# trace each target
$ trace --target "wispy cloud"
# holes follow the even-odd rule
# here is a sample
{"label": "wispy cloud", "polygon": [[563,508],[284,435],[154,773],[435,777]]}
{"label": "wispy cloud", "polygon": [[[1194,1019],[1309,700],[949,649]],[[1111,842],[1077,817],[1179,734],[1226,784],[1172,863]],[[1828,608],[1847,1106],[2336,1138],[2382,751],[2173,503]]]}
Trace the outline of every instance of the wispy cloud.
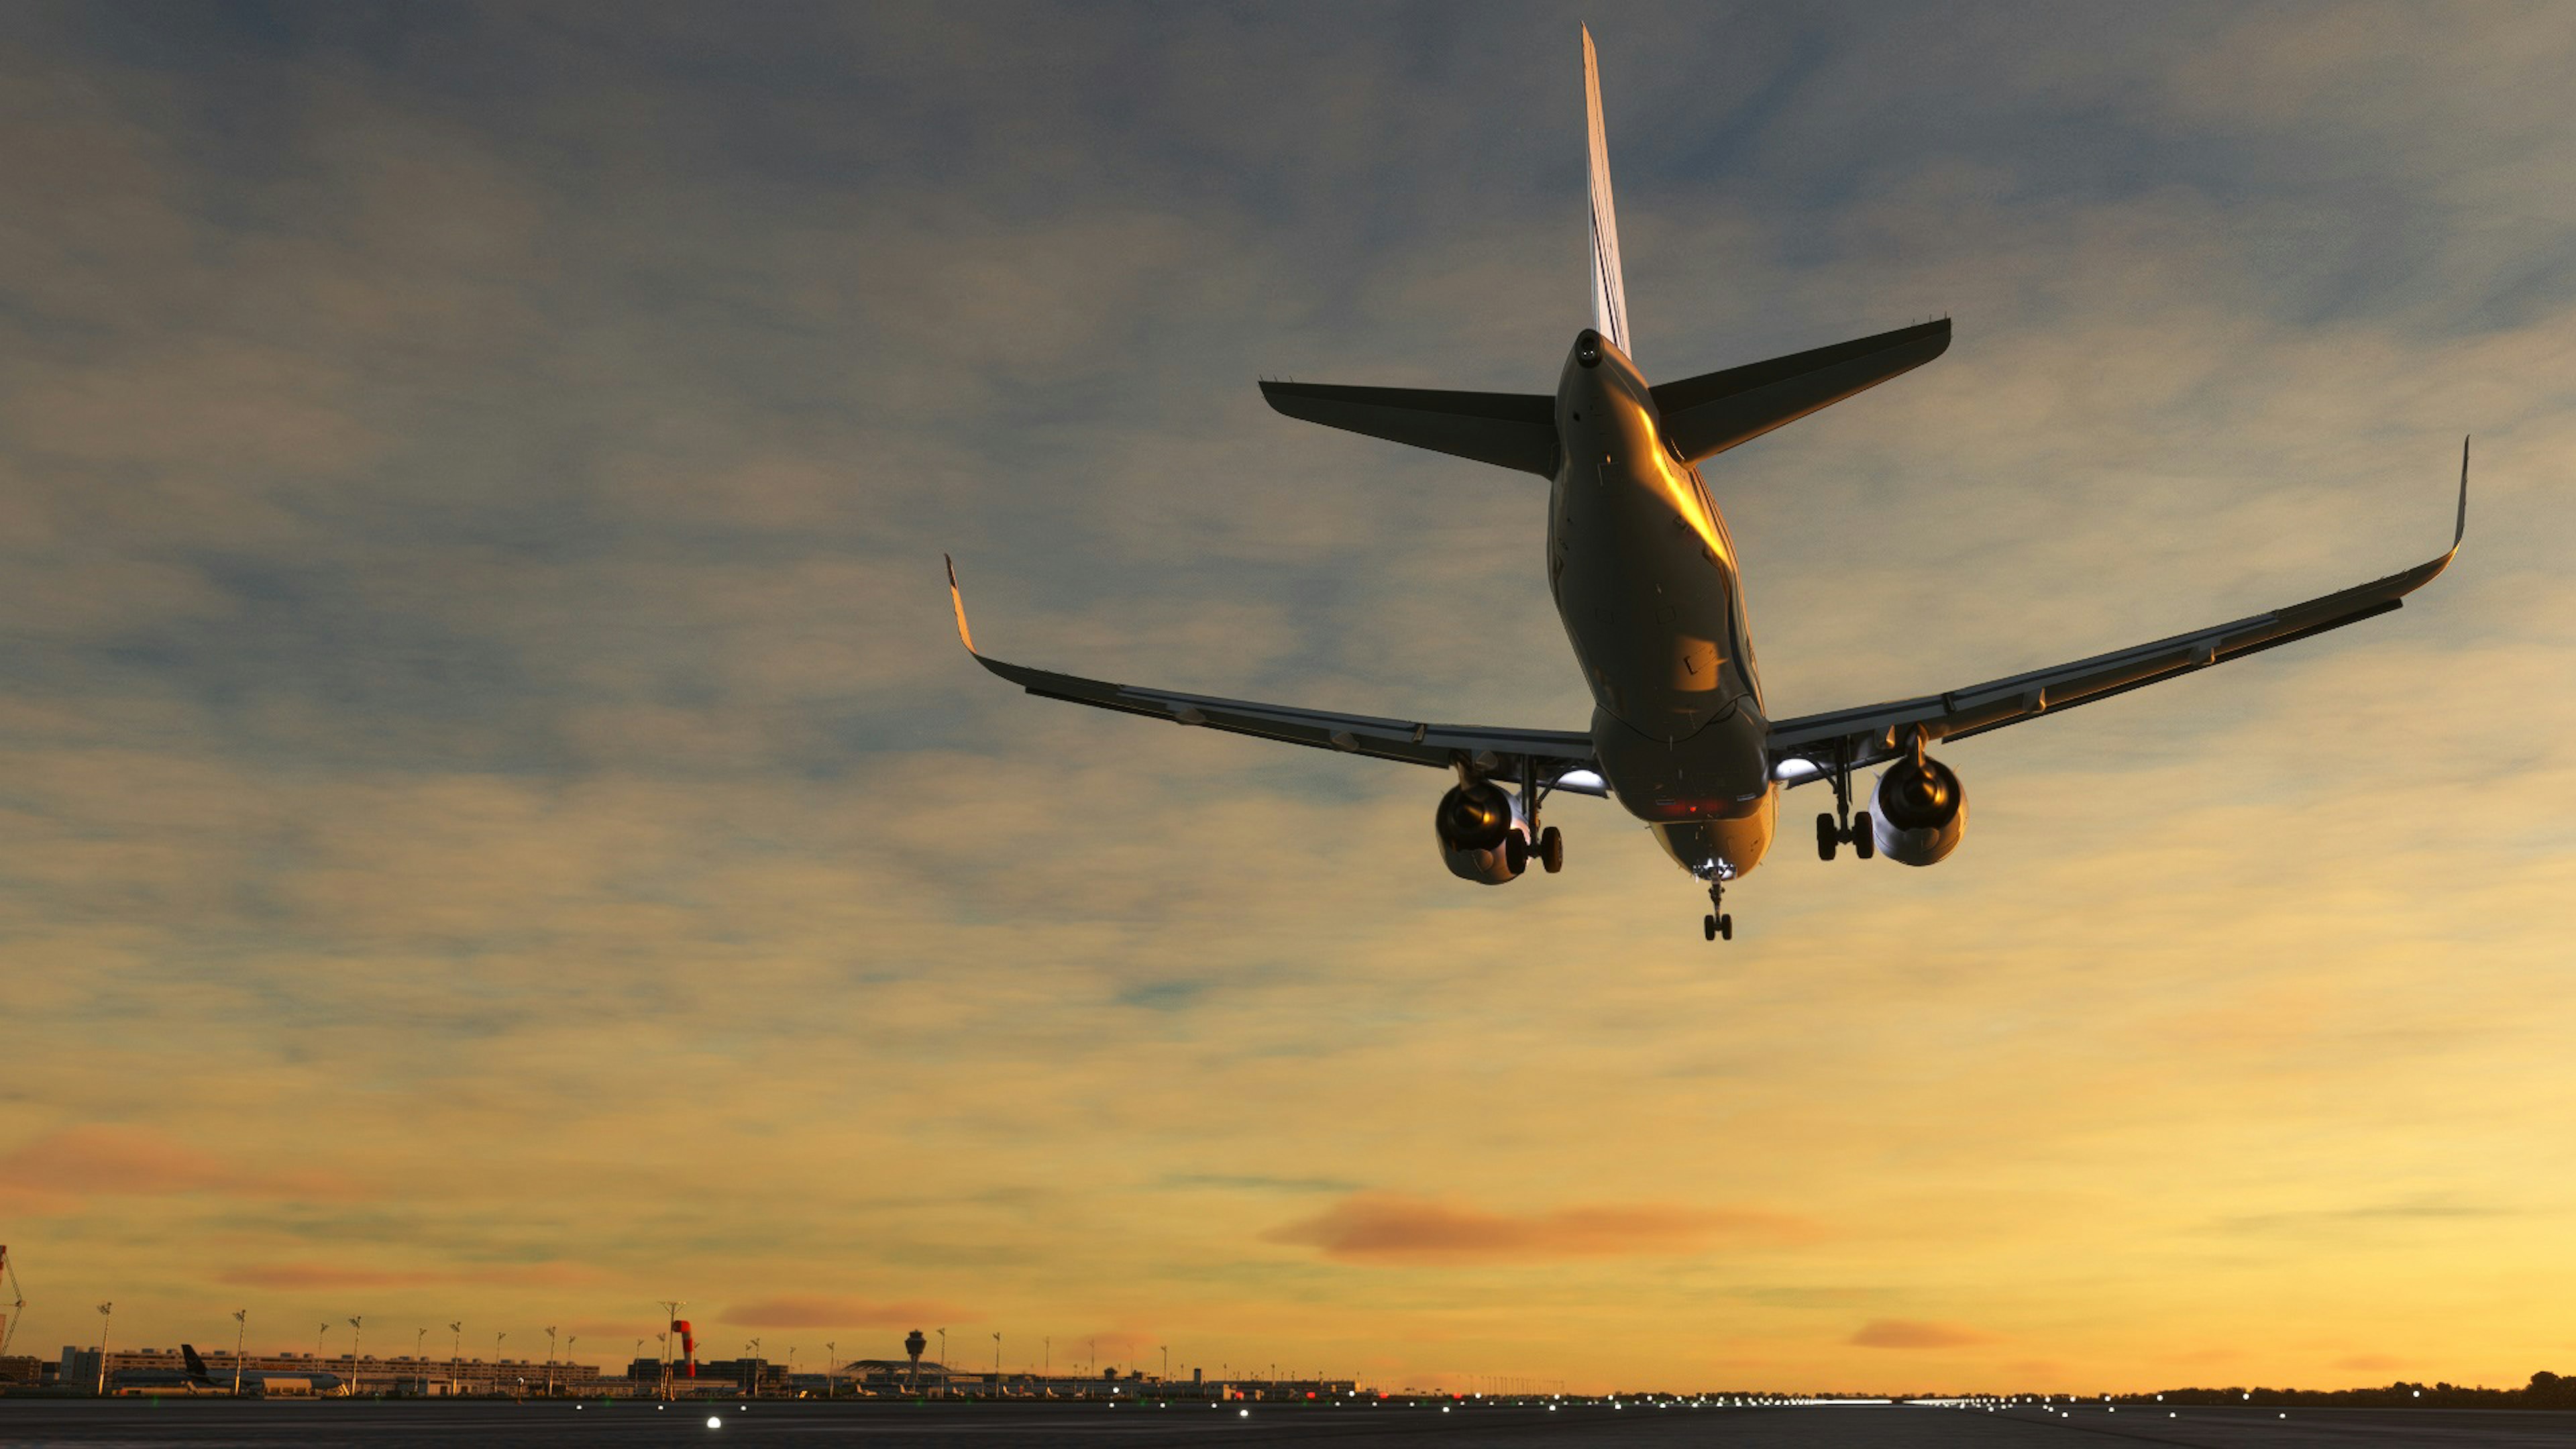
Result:
{"label": "wispy cloud", "polygon": [[1874,1319],[1860,1326],[1847,1340],[1852,1346],[1879,1349],[1935,1349],[1958,1348],[1987,1344],[1996,1341],[1996,1335],[1956,1323],[1899,1319]]}
{"label": "wispy cloud", "polygon": [[1702,1209],[1664,1204],[1584,1205],[1526,1214],[1503,1213],[1461,1204],[1383,1194],[1360,1194],[1314,1216],[1282,1225],[1263,1234],[1266,1241],[1319,1248],[1328,1259],[1360,1263],[1421,1264],[1533,1261],[1603,1257],[1688,1255],[1721,1245],[1773,1244],[1813,1237],[1814,1225],[1785,1215],[1739,1210]]}
{"label": "wispy cloud", "polygon": [[85,1124],[53,1132],[0,1157],[0,1190],[27,1213],[71,1212],[89,1197],[203,1194],[231,1197],[344,1201],[361,1195],[361,1188],[345,1175],[332,1170],[237,1162],[190,1146],[152,1129],[120,1124]]}
{"label": "wispy cloud", "polygon": [[724,1310],[721,1321],[750,1328],[918,1327],[925,1324],[976,1320],[981,1316],[971,1309],[932,1301],[878,1301],[830,1295],[789,1295],[730,1307]]}

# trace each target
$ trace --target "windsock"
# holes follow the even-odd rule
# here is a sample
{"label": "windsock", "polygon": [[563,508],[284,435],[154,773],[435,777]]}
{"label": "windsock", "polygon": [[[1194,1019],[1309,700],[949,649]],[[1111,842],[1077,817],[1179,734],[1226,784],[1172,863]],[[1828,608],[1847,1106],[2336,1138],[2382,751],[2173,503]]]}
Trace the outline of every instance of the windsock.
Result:
{"label": "windsock", "polygon": [[694,1339],[690,1321],[676,1319],[671,1322],[670,1331],[679,1337],[684,1355],[685,1377],[695,1378]]}

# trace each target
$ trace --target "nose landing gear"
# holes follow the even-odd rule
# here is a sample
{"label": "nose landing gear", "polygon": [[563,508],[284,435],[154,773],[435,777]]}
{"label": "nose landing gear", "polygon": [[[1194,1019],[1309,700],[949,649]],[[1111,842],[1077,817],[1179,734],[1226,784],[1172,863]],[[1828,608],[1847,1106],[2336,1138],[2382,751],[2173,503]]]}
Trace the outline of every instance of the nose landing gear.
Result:
{"label": "nose landing gear", "polygon": [[1732,940],[1732,918],[1722,910],[1723,882],[1713,880],[1708,884],[1711,903],[1711,913],[1704,917],[1704,939],[1712,941],[1722,938]]}

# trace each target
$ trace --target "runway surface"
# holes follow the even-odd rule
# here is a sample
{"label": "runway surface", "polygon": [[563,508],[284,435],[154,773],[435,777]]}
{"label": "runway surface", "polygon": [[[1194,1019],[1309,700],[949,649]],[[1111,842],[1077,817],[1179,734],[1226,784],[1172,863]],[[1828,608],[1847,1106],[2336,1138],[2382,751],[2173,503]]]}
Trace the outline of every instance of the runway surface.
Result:
{"label": "runway surface", "polygon": [[1721,1409],[1568,1406],[1562,1409],[1381,1407],[1319,1408],[1204,1406],[814,1404],[773,1401],[742,1406],[617,1403],[290,1403],[207,1400],[41,1400],[0,1398],[0,1444],[241,1446],[355,1444],[394,1446],[683,1445],[861,1443],[898,1449],[1009,1449],[1013,1446],[1195,1446],[1231,1443],[1437,1446],[1739,1446],[1743,1449],[1948,1449],[1952,1446],[2172,1445],[2206,1449],[2395,1446],[2576,1449],[2576,1413],[2319,1410],[2187,1409],[2177,1411],[2080,1409],[2071,1415],[1900,1407]]}

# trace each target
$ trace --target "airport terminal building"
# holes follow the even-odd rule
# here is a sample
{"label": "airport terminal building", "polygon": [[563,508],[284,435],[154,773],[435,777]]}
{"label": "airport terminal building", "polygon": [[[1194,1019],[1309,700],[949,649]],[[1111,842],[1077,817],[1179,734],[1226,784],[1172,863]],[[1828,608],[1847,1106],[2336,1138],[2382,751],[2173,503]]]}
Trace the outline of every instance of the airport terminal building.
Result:
{"label": "airport terminal building", "polygon": [[[241,1373],[288,1381],[305,1378],[319,1391],[380,1395],[428,1396],[543,1395],[549,1393],[593,1396],[601,1391],[602,1376],[597,1365],[512,1359],[449,1358],[253,1353],[239,1359]],[[105,1355],[108,1392],[168,1392],[186,1376],[186,1362],[180,1348],[114,1349]],[[73,1387],[100,1383],[100,1350],[66,1345],[60,1358],[59,1383]],[[198,1350],[214,1387],[228,1393],[236,1375],[233,1352]]]}

